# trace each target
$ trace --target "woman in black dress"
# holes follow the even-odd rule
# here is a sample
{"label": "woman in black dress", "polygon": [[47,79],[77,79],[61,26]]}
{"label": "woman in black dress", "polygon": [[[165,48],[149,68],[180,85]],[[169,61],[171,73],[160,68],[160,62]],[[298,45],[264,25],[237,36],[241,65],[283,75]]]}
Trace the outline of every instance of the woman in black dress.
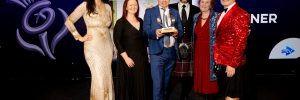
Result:
{"label": "woman in black dress", "polygon": [[119,19],[117,21],[114,28],[114,35],[113,33],[114,42],[118,52],[116,73],[119,78],[117,80],[117,84],[115,88],[116,94],[116,100],[147,100],[152,96],[148,94],[150,94],[151,90],[148,90],[150,85],[145,85],[152,82],[148,82],[150,78],[151,80],[148,60],[147,49],[147,39],[143,37],[142,31],[142,27],[143,23],[142,19],[138,17],[138,8],[139,8],[137,0],[125,0],[123,7],[123,16]]}

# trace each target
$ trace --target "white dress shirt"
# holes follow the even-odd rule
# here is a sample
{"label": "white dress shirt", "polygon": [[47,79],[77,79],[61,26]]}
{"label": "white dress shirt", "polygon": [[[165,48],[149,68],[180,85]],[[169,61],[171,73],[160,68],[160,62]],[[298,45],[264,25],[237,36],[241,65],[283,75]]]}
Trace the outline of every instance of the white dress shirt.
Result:
{"label": "white dress shirt", "polygon": [[182,14],[181,16],[182,12],[182,6],[185,5],[186,6],[185,9],[187,17],[187,21],[189,17],[188,18],[190,11],[190,4],[188,3],[184,3],[186,4],[179,2],[178,5],[178,10],[181,18],[182,20]]}
{"label": "white dress shirt", "polygon": [[[171,24],[171,19],[169,10],[171,10],[167,7],[164,9],[166,10],[165,13],[162,12],[164,12],[162,8],[162,7],[159,6],[160,10],[160,13],[161,19],[163,19],[163,14],[165,14],[167,17],[168,24],[167,22],[168,26],[172,25]],[[168,48],[174,46],[175,42],[175,38],[172,36],[170,36],[170,45],[168,45],[168,46],[164,44],[164,47]],[[162,21],[164,20],[162,20],[160,20]]]}
{"label": "white dress shirt", "polygon": [[217,27],[218,27],[222,20],[226,14],[226,13],[230,11],[230,9],[237,3],[235,2],[228,7],[226,12],[224,11],[222,12],[219,19],[218,18]]}

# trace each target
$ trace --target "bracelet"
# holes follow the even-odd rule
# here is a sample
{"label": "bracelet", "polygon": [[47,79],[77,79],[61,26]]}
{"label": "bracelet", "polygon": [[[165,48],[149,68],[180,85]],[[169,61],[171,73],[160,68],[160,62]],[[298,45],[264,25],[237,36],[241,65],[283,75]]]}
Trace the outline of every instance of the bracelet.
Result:
{"label": "bracelet", "polygon": [[79,40],[79,36],[80,36],[78,32],[79,31],[73,31],[75,32],[71,32],[71,33],[75,39],[75,40]]}

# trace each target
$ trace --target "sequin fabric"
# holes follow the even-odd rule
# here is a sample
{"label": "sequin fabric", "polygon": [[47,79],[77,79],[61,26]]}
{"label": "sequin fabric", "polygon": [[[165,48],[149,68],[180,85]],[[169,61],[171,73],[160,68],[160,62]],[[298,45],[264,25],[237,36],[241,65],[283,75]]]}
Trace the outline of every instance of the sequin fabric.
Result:
{"label": "sequin fabric", "polygon": [[216,39],[214,47],[214,57],[215,61],[217,64],[228,65],[235,68],[245,63],[246,61],[245,49],[247,44],[247,39],[249,32],[250,20],[250,16],[245,10],[241,9],[238,5],[234,5],[226,14],[217,28]]}

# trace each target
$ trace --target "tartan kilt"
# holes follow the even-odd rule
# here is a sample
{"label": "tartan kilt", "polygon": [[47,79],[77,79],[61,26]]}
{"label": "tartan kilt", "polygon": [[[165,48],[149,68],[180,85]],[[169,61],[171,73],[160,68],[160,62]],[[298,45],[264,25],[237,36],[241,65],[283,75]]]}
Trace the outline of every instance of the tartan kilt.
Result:
{"label": "tartan kilt", "polygon": [[192,52],[189,52],[189,57],[186,59],[178,59],[176,60],[175,69],[173,71],[173,76],[182,77],[190,76],[190,78],[193,74],[193,62],[191,54],[192,56]]}

